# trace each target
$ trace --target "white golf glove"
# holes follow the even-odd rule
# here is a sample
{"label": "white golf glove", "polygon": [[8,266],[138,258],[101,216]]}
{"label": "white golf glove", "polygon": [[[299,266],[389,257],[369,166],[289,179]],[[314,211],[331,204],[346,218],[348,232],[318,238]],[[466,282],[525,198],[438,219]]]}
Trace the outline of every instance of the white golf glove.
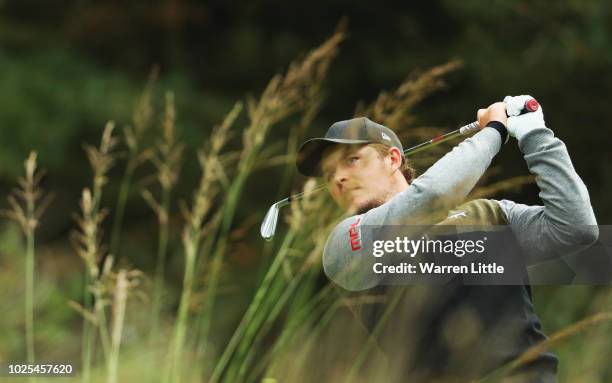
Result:
{"label": "white golf glove", "polygon": [[507,123],[507,128],[509,135],[519,140],[529,131],[536,128],[545,127],[543,112],[541,105],[539,107],[535,112],[529,112],[519,116],[519,114],[524,107],[526,101],[534,97],[527,95],[521,95],[519,96],[506,96],[504,99],[506,106],[507,115],[509,116]]}

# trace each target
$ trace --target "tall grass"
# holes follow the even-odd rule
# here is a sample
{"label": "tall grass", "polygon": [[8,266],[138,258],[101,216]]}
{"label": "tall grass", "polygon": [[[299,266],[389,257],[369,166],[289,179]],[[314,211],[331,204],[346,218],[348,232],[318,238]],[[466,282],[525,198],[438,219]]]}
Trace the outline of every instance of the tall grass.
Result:
{"label": "tall grass", "polygon": [[[153,73],[135,109],[132,124],[122,137],[128,150],[127,163],[120,180],[108,250],[103,230],[107,210],[101,206],[103,193],[107,198],[110,169],[117,163],[119,141],[111,121],[105,126],[99,147],[85,146],[93,172],[92,186],[82,189],[76,229],[72,235],[73,247],[85,264],[83,302],[69,304],[83,316],[81,376],[82,382],[98,381],[97,369],[104,369],[106,383],[129,381],[128,369],[162,382],[199,381],[220,382],[301,381],[402,381],[402,377],[390,357],[381,353],[378,336],[387,331],[388,320],[424,298],[418,294],[382,296],[370,293],[350,294],[322,278],[321,256],[328,234],[342,214],[325,193],[313,194],[292,203],[282,217],[288,225],[279,225],[277,240],[263,245],[248,236],[257,229],[252,225],[265,212],[251,209],[244,201],[250,197],[247,182],[271,167],[282,166],[280,177],[271,182],[265,199],[271,203],[292,192],[313,190],[313,180],[298,187],[293,165],[298,146],[315,120],[325,97],[323,81],[345,35],[341,26],[331,38],[290,65],[284,74],[275,75],[260,95],[246,100],[246,116],[241,117],[243,103],[236,103],[197,153],[201,173],[189,204],[173,203],[184,148],[176,129],[177,113],[172,92],[166,93],[164,111],[154,151],[143,148],[141,139],[155,123]],[[158,235],[150,305],[140,307],[146,314],[130,311],[129,294],[145,277],[130,268],[116,269],[116,252],[120,242],[124,212],[130,208],[128,197],[135,169],[145,158],[152,159],[159,187],[141,192],[157,219]],[[366,115],[396,130],[404,142],[422,141],[443,129],[416,125],[413,106],[444,85],[444,76],[460,67],[460,62],[455,60],[423,72],[413,73],[395,89],[383,93],[373,101],[356,106],[356,115]],[[4,213],[17,221],[26,237],[25,331],[27,360],[34,360],[34,232],[47,202],[38,184],[42,173],[36,171],[36,157],[33,152],[26,162],[26,176],[20,182],[20,190],[8,200],[12,209]],[[612,351],[608,344],[594,341],[610,335],[604,325],[610,321],[610,294],[603,291],[595,308],[580,317],[588,318],[554,334],[546,341],[481,381],[496,381],[528,361],[534,353],[550,347],[561,348],[579,333],[587,334],[600,355]],[[237,291],[221,277],[238,246],[257,255],[262,271],[251,292]],[[492,182],[495,170],[485,176],[470,198],[487,197],[534,182],[531,176]],[[178,294],[166,284],[169,248],[175,235],[182,245],[181,284]],[[367,332],[360,318],[373,305],[383,305],[384,311],[372,332]],[[425,168],[445,150],[438,148],[427,156],[413,159],[417,168]],[[410,331],[419,331],[408,314],[405,329],[398,329],[397,337],[410,343]],[[238,307],[232,300],[247,295],[248,302],[228,316],[218,313],[226,307]],[[183,226],[170,224],[173,206],[181,207]],[[270,142],[270,132],[275,128],[288,142]],[[408,361],[415,350],[398,347],[396,352]],[[577,377],[578,366],[565,375]],[[163,355],[143,351],[163,349]],[[245,222],[237,222],[238,216],[247,216]],[[248,214],[238,214],[241,208],[250,210]],[[160,373],[146,373],[153,368],[159,368]],[[598,363],[604,372],[606,359]],[[146,317],[142,323],[133,318]]]}
{"label": "tall grass", "polygon": [[[286,320],[292,322],[293,326],[299,325],[305,318],[297,313],[303,306],[307,306],[311,298],[315,293],[315,280],[319,272],[317,257],[322,251],[325,237],[321,232],[330,230],[331,218],[338,213],[333,209],[329,209],[327,214],[320,214],[327,201],[322,195],[312,196],[292,204],[289,219],[290,227],[262,282],[257,291],[253,300],[234,335],[217,365],[217,372],[227,363],[227,372],[224,381],[244,381],[252,372],[261,353],[264,340],[283,311],[293,306],[294,311]],[[311,181],[305,185],[305,192],[312,190],[316,185]],[[279,338],[279,347],[282,348],[282,335],[291,336],[283,330]],[[235,347],[235,351],[229,364],[223,359],[230,356]],[[319,214],[319,219],[308,222],[309,217]],[[301,251],[305,251],[306,257],[301,257]],[[321,304],[318,297],[315,304]],[[301,247],[307,244],[308,250]],[[329,292],[324,293],[321,298],[325,297]],[[231,343],[236,341],[236,347]],[[316,230],[312,225],[316,225]]]}
{"label": "tall grass", "polygon": [[[79,311],[84,314],[83,325],[82,366],[83,370],[82,377],[82,382],[89,382],[91,377],[91,367],[94,354],[96,335],[95,329],[99,330],[105,358],[108,356],[110,342],[106,322],[106,317],[104,309],[104,278],[108,276],[108,272],[112,264],[112,257],[107,256],[101,244],[102,239],[101,224],[107,214],[100,206],[103,188],[108,182],[107,174],[116,160],[113,151],[118,141],[113,135],[115,124],[111,121],[106,124],[99,147],[86,146],[85,150],[93,172],[93,192],[87,188],[83,190],[81,200],[81,216],[77,218],[78,230],[73,232],[72,238],[74,248],[85,264],[84,299],[84,305]],[[73,307],[79,308],[77,304],[73,302]]]}
{"label": "tall grass", "polygon": [[166,257],[168,249],[169,229],[169,219],[172,190],[178,179],[179,168],[184,145],[177,141],[176,132],[176,114],[174,102],[174,96],[173,92],[167,92],[165,98],[165,113],[162,125],[162,139],[156,144],[156,149],[151,159],[157,170],[157,179],[161,189],[161,198],[158,202],[149,190],[143,190],[142,195],[154,211],[157,217],[159,229],[156,266],[155,271],[150,323],[150,342],[155,342],[158,338],[160,331],[159,327],[163,298]]}
{"label": "tall grass", "polygon": [[183,285],[174,332],[173,338],[169,351],[169,366],[164,377],[165,382],[175,382],[180,381],[183,358],[185,339],[188,323],[188,317],[191,300],[196,263],[196,258],[198,254],[202,235],[202,224],[213,205],[213,201],[218,191],[217,181],[225,176],[220,152],[226,143],[230,135],[229,131],[242,109],[242,105],[238,102],[226,117],[221,125],[214,130],[211,139],[210,148],[199,152],[199,161],[202,172],[199,186],[193,197],[192,207],[185,217],[187,222],[183,231],[182,241],[185,255],[185,267],[183,279]]}
{"label": "tall grass", "polygon": [[139,282],[140,272],[136,270],[128,271],[124,269],[120,269],[114,277],[115,281],[115,285],[113,291],[112,316],[112,323],[111,342],[108,360],[107,375],[107,383],[116,383],[118,380],[118,374],[119,354],[126,313],[126,307],[130,290],[138,286]]}
{"label": "tall grass", "polygon": [[550,349],[553,345],[579,333],[588,330],[597,325],[608,322],[612,322],[612,312],[601,312],[592,316],[583,319],[553,334],[546,340],[527,349],[524,353],[514,360],[497,369],[481,379],[476,383],[485,383],[496,382],[508,375],[510,373],[531,362],[541,353]]}
{"label": "tall grass", "polygon": [[[243,132],[243,149],[241,153],[236,172],[233,176],[224,205],[218,239],[213,250],[208,279],[206,305],[204,309],[202,338],[201,342],[208,343],[208,336],[214,305],[222,260],[227,248],[228,236],[243,189],[246,181],[259,161],[265,161],[260,156],[266,135],[271,127],[275,124],[297,112],[308,110],[309,101],[315,100],[332,59],[336,55],[339,43],[343,40],[344,36],[342,25],[334,35],[319,47],[308,54],[302,61],[291,64],[285,76],[277,75],[272,79],[258,100],[249,100],[248,107],[249,124]],[[224,368],[223,358],[221,363],[215,366],[211,379],[212,383],[218,380]]]}
{"label": "tall grass", "polygon": [[[114,123],[110,122],[105,126],[99,147],[86,146],[85,150],[93,171],[93,192],[88,188],[83,189],[80,203],[81,213],[76,219],[78,227],[72,234],[73,247],[85,265],[84,305],[82,306],[76,302],[69,302],[83,317],[82,381],[89,382],[91,378],[91,371],[95,356],[96,333],[99,335],[106,367],[107,383],[114,383],[118,381],[118,372],[119,354],[129,290],[139,284],[140,271],[120,269],[117,273],[112,271],[114,260],[112,254],[107,253],[103,241],[102,224],[108,212],[100,206],[104,186],[109,182],[107,176],[116,159],[114,150],[118,142],[113,135]],[[111,307],[112,317],[110,325],[107,320],[107,306]]]}
{"label": "tall grass", "polygon": [[14,190],[8,199],[11,209],[1,211],[2,214],[17,222],[26,238],[25,273],[25,301],[24,314],[26,349],[26,360],[30,363],[34,363],[35,359],[34,334],[34,286],[35,264],[35,232],[41,216],[47,207],[51,199],[50,195],[45,195],[40,187],[40,182],[44,172],[37,172],[37,153],[32,151],[24,162],[25,176],[18,180],[19,188]]}

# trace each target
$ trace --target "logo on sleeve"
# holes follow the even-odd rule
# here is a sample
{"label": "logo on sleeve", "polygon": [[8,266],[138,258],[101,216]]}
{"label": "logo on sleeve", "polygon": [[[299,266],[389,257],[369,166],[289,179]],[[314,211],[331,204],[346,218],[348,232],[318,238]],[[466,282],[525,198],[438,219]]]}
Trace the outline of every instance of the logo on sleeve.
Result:
{"label": "logo on sleeve", "polygon": [[361,249],[361,240],[360,236],[359,225],[361,218],[360,216],[357,216],[355,222],[352,223],[349,228],[349,238],[352,251],[356,251],[360,249]]}

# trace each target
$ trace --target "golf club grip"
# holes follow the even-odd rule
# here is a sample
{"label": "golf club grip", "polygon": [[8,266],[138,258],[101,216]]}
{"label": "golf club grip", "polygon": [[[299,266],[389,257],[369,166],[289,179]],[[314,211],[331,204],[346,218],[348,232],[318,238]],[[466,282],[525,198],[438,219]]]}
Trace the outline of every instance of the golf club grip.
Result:
{"label": "golf club grip", "polygon": [[[522,115],[528,113],[537,111],[539,108],[539,103],[533,98],[532,98],[525,101],[523,109],[520,111],[519,115]],[[473,131],[476,131],[480,129],[480,127],[477,121],[475,121],[460,128],[459,131],[462,136]],[[507,116],[510,117],[512,116]]]}
{"label": "golf club grip", "polygon": [[523,108],[519,114],[520,115],[530,112],[534,112],[538,110],[539,108],[539,103],[533,98],[531,98],[526,101]]}

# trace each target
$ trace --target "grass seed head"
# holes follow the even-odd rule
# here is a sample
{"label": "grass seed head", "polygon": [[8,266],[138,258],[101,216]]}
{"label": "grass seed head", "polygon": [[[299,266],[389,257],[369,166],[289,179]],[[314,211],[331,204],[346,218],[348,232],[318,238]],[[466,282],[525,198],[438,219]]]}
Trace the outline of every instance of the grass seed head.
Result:
{"label": "grass seed head", "polygon": [[32,150],[24,162],[25,176],[18,179],[19,188],[14,189],[11,195],[7,197],[10,206],[10,210],[1,210],[0,214],[5,216],[17,222],[25,234],[34,232],[38,225],[40,218],[50,203],[52,198],[52,194],[45,194],[40,185],[41,180],[45,173],[44,171],[37,171],[37,153]]}
{"label": "grass seed head", "polygon": [[151,122],[153,119],[154,111],[152,101],[154,95],[155,85],[159,76],[159,66],[154,66],[150,72],[148,80],[142,93],[137,102],[132,115],[132,126],[127,126],[124,130],[125,140],[131,154],[134,155],[138,152],[139,147],[139,143],[145,131],[151,126]]}
{"label": "grass seed head", "polygon": [[108,172],[115,162],[115,155],[113,151],[117,144],[118,140],[112,135],[116,124],[112,121],[109,121],[105,126],[99,148],[88,145],[85,146],[85,151],[91,166],[94,173],[94,193],[102,188],[107,182],[107,176]]}

